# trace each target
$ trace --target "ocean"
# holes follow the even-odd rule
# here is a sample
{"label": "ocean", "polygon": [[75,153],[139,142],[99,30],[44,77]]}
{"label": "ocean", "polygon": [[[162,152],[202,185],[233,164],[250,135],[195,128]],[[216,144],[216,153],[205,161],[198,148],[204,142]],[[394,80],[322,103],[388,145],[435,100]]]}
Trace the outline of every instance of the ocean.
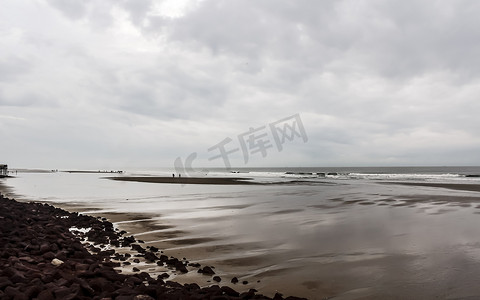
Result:
{"label": "ocean", "polygon": [[[109,180],[106,176],[172,176],[173,169],[127,170],[122,174],[51,172],[18,172],[15,177],[0,179],[16,200],[46,202],[68,209],[111,219],[117,227],[128,231],[149,245],[156,245],[168,255],[186,257],[189,261],[215,266],[215,272],[223,278],[221,283],[242,291],[253,288],[270,297],[277,291],[285,295],[293,295],[317,299],[419,299],[480,297],[480,288],[476,280],[480,274],[480,167],[374,167],[370,168],[241,168],[228,171],[217,169],[202,170],[194,175],[209,177],[243,177],[260,185],[201,185],[128,182]],[[184,275],[171,273],[171,279],[181,282],[195,281],[200,285],[210,285],[210,278],[189,273]],[[232,285],[229,280],[234,276],[249,283]],[[153,266],[145,266],[146,270],[156,273]]]}

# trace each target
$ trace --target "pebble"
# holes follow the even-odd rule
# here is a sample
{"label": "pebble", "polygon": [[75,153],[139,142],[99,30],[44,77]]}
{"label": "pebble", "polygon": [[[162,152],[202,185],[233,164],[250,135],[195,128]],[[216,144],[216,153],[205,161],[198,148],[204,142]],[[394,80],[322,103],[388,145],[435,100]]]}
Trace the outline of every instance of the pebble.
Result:
{"label": "pebble", "polygon": [[54,258],[51,262],[52,265],[57,266],[58,266],[64,263],[63,261],[56,258]]}

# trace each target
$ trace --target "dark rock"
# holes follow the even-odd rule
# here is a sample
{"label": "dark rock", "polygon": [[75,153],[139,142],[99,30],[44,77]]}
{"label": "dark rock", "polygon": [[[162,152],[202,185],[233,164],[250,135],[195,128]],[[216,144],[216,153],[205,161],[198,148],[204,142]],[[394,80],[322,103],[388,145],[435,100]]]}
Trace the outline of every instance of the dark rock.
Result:
{"label": "dark rock", "polygon": [[188,266],[191,266],[196,268],[200,268],[201,266],[201,264],[197,263],[189,263]]}
{"label": "dark rock", "polygon": [[144,248],[137,244],[131,244],[132,251],[133,250],[134,250],[140,253],[146,253],[146,250]]}
{"label": "dark rock", "polygon": [[184,287],[185,287],[189,290],[199,290],[200,288],[200,286],[198,284],[194,283],[190,284],[185,284]]}
{"label": "dark rock", "polygon": [[177,270],[183,273],[187,273],[188,271],[188,270],[184,264],[182,262],[178,261],[175,264],[175,266],[176,270]]}
{"label": "dark rock", "polygon": [[277,292],[274,296],[272,300],[284,300],[283,295]]}
{"label": "dark rock", "polygon": [[[34,285],[27,288],[24,293],[27,298],[30,299],[36,298],[37,296],[41,291],[41,290],[40,286],[36,285]],[[2,299],[1,296],[0,299]]]}
{"label": "dark rock", "polygon": [[150,275],[146,272],[142,272],[139,274],[135,276],[137,276],[144,281],[148,281],[146,280],[151,279]]}
{"label": "dark rock", "polygon": [[42,243],[40,246],[39,250],[42,254],[47,252],[50,251],[50,245],[47,243]]}
{"label": "dark rock", "polygon": [[40,292],[37,297],[38,300],[49,300],[54,299],[54,296],[51,290],[49,289],[47,289]]}
{"label": "dark rock", "polygon": [[176,258],[171,258],[167,260],[166,263],[167,265],[174,266],[179,262],[181,262]]}
{"label": "dark rock", "polygon": [[132,276],[126,279],[126,283],[128,283],[132,286],[140,285],[143,281],[143,280],[137,277]]}
{"label": "dark rock", "polygon": [[183,287],[181,284],[173,281],[168,281],[164,283],[166,284],[165,285],[170,287],[174,287],[178,288]]}
{"label": "dark rock", "polygon": [[55,258],[55,254],[53,252],[49,251],[49,252],[44,253],[42,257],[45,259],[50,261],[54,259]]}
{"label": "dark rock", "polygon": [[132,236],[128,237],[124,237],[121,242],[122,246],[124,247],[128,246],[133,243],[135,242],[135,238]]}
{"label": "dark rock", "polygon": [[159,259],[155,254],[151,252],[149,252],[145,253],[145,256],[144,256],[147,261],[149,261],[153,262]]}
{"label": "dark rock", "polygon": [[221,281],[221,277],[217,276],[214,276],[213,279],[214,281],[219,282]]}
{"label": "dark rock", "polygon": [[110,284],[109,283],[105,278],[99,277],[95,277],[97,278],[94,278],[88,282],[90,287],[97,293],[99,294],[109,289]]}
{"label": "dark rock", "polygon": [[223,286],[222,288],[221,286],[221,289],[223,292],[225,294],[232,297],[238,297],[239,295],[239,293],[231,288],[227,286]]}
{"label": "dark rock", "polygon": [[25,294],[21,292],[18,288],[15,288],[11,286],[8,286],[4,291],[5,294],[13,299],[24,300],[28,300]]}
{"label": "dark rock", "polygon": [[8,277],[2,276],[4,277],[0,277],[0,290],[4,290],[5,288],[5,287],[9,286],[13,286],[13,284],[9,279]]}
{"label": "dark rock", "polygon": [[212,270],[212,268],[208,266],[206,266],[203,268],[198,270],[198,273],[201,273],[207,275],[212,275],[216,273]]}
{"label": "dark rock", "polygon": [[240,296],[242,299],[250,299],[254,297],[255,297],[255,293],[258,292],[254,289],[251,289],[247,292],[241,293]]}
{"label": "dark rock", "polygon": [[233,277],[231,281],[231,283],[235,284],[239,282],[238,278],[237,277]]}
{"label": "dark rock", "polygon": [[20,272],[16,270],[15,271],[12,276],[11,274],[10,280],[15,284],[18,283],[25,283],[27,280],[25,276],[25,275]]}
{"label": "dark rock", "polygon": [[63,299],[72,298],[70,289],[66,287],[62,287],[58,287],[54,289],[53,288],[53,293],[57,300],[58,299]]}

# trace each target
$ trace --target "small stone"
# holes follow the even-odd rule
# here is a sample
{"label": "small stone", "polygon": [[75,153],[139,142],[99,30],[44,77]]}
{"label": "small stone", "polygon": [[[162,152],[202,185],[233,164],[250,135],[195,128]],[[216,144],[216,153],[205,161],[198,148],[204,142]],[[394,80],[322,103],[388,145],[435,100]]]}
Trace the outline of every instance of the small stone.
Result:
{"label": "small stone", "polygon": [[213,279],[214,281],[219,282],[221,281],[221,277],[217,276],[214,276]]}
{"label": "small stone", "polygon": [[56,258],[54,258],[53,260],[52,258],[51,264],[55,266],[58,266],[64,263],[63,261]]}
{"label": "small stone", "polygon": [[231,283],[235,284],[239,282],[238,278],[237,277],[233,277],[231,280]]}

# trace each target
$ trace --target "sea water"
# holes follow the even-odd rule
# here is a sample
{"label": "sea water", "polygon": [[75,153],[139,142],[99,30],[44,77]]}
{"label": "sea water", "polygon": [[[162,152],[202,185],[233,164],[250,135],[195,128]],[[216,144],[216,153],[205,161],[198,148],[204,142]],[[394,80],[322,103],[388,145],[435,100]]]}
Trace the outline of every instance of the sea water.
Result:
{"label": "sea water", "polygon": [[[272,297],[276,291],[316,299],[335,296],[339,299],[432,298],[456,298],[480,296],[480,289],[475,279],[480,277],[480,193],[435,187],[392,184],[404,182],[480,184],[480,167],[445,167],[403,168],[277,168],[237,169],[232,172],[213,169],[198,175],[210,177],[223,176],[242,177],[254,182],[273,184],[259,185],[181,185],[115,181],[105,178],[109,174],[93,173],[18,173],[16,177],[3,180],[17,199],[47,202],[97,215],[119,213],[130,216],[119,220],[115,225],[131,231],[148,244],[158,246],[168,254],[199,262],[203,265],[214,265],[226,284],[233,275],[249,282],[243,289],[254,288]],[[129,170],[125,175],[140,175],[171,176],[172,170]],[[174,280],[188,282],[192,277],[179,275]],[[209,285],[208,278],[199,284]]]}

